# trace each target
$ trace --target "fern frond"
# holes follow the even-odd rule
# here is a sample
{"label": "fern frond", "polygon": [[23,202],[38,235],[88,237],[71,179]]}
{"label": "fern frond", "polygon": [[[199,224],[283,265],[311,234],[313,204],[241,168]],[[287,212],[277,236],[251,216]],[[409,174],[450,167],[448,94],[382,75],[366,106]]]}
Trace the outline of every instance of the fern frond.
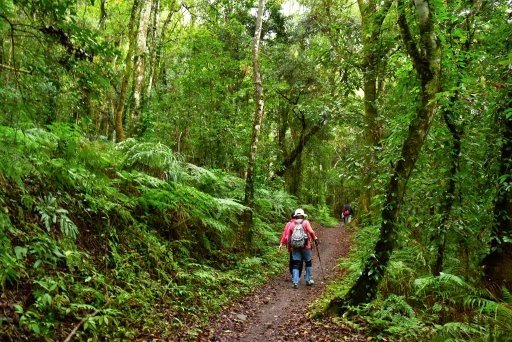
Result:
{"label": "fern frond", "polygon": [[146,172],[158,178],[168,180],[177,180],[182,172],[180,166],[180,160],[169,147],[160,143],[138,142],[133,139],[128,139],[117,146],[118,150],[122,151],[124,158],[123,163],[125,167],[137,169],[141,171]]}
{"label": "fern frond", "polygon": [[473,297],[466,299],[465,304],[472,308],[477,310],[484,315],[493,321],[503,331],[512,336],[512,304],[505,302],[498,302],[494,300],[489,299],[480,297]]}
{"label": "fern frond", "polygon": [[508,289],[504,287],[502,291],[502,298],[506,304],[512,305],[512,294]]}
{"label": "fern frond", "polygon": [[56,149],[58,145],[59,138],[55,135],[45,130],[38,128],[34,128],[23,131],[26,137],[26,143],[30,144],[34,147],[42,148],[48,151],[52,151]]}
{"label": "fern frond", "polygon": [[245,205],[241,204],[234,200],[229,198],[215,198],[218,210],[218,214],[215,216],[221,217],[225,217],[223,218],[229,219],[234,217],[234,215],[239,214],[243,212],[248,209]]}
{"label": "fern frond", "polygon": [[468,284],[461,278],[455,275],[445,273],[441,273],[438,277],[431,276],[417,279],[414,281],[414,285],[416,288],[416,294],[419,295],[425,294],[429,292],[433,294],[437,294],[444,298],[449,298],[452,294],[456,293],[460,293],[461,289],[468,291],[468,290],[472,290],[471,286]]}
{"label": "fern frond", "polygon": [[485,334],[485,329],[476,325],[472,324],[465,323],[459,322],[450,322],[440,326],[436,326],[436,334],[433,339],[435,341],[462,341],[473,340],[477,337],[483,338]]}

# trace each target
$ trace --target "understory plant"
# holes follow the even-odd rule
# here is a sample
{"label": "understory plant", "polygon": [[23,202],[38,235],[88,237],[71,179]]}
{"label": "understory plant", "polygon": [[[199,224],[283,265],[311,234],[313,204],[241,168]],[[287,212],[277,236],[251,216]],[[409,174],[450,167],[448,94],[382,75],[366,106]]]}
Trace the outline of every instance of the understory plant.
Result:
{"label": "understory plant", "polygon": [[[365,333],[377,339],[399,341],[423,340],[440,341],[507,341],[511,335],[512,309],[510,292],[505,288],[500,289],[499,293],[486,289],[478,279],[468,278],[454,272],[462,269],[456,264],[451,269],[454,273],[442,272],[438,276],[431,275],[428,259],[430,251],[415,239],[411,239],[409,235],[403,234],[399,239],[408,242],[395,251],[389,263],[385,275],[380,284],[377,299],[368,304],[357,307],[347,306],[343,315],[339,320],[339,324],[364,329]],[[340,261],[339,267],[346,271],[342,281],[334,282],[328,286],[326,294],[317,301],[321,304],[313,306],[313,316],[325,315],[330,298],[343,296],[356,278],[371,244],[376,238],[377,228],[369,226],[355,232],[355,247],[347,258]]]}
{"label": "understory plant", "polygon": [[246,209],[242,203],[244,180],[217,170],[209,170],[183,162],[178,155],[164,145],[130,140],[118,145],[88,141],[74,126],[54,125],[46,129],[30,129],[22,131],[0,126],[0,282],[4,312],[0,321],[1,338],[6,340],[33,339],[64,340],[68,338],[91,339],[107,339],[192,338],[214,313],[227,303],[248,292],[272,274],[281,270],[284,262],[270,246],[276,246],[284,222],[288,219],[289,211],[296,207],[296,199],[280,190],[257,188],[257,207],[254,217],[256,247],[250,257],[241,249],[238,238],[240,214]]}

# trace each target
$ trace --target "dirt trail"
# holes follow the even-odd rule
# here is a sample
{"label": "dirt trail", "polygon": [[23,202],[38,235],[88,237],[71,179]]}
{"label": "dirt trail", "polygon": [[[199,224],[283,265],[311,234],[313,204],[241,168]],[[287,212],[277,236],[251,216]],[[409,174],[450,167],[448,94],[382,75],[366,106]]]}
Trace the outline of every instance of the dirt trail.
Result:
{"label": "dirt trail", "polygon": [[[323,268],[323,273],[319,261],[317,251],[313,249],[313,263],[312,275],[315,282],[314,286],[307,286],[302,277],[298,289],[294,289],[288,269],[279,276],[271,280],[261,288],[223,311],[215,320],[211,322],[210,327],[199,336],[198,341],[242,341],[246,342],[277,341],[365,341],[364,336],[352,331],[335,326],[328,317],[321,320],[312,320],[307,317],[308,305],[316,298],[320,296],[326,285],[340,271],[336,271],[337,259],[348,254],[350,245],[349,236],[341,223],[335,228],[326,228],[312,224],[321,242],[319,250]],[[288,254],[284,249],[283,258]]]}

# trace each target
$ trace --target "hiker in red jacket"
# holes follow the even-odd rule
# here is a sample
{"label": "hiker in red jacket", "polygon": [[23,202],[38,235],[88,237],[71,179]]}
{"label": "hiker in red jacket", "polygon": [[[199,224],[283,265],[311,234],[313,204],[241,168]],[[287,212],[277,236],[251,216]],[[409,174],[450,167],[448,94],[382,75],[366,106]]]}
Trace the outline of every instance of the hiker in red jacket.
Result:
{"label": "hiker in red jacket", "polygon": [[305,277],[306,285],[313,285],[315,281],[311,278],[312,262],[312,246],[311,241],[315,241],[315,244],[318,245],[318,239],[309,222],[306,218],[307,216],[301,208],[297,208],[294,213],[294,219],[289,221],[286,225],[279,246],[278,251],[281,251],[282,246],[286,244],[288,250],[291,251],[292,257],[293,288],[298,288],[299,278],[300,278],[299,271],[303,259],[305,261],[306,269]]}
{"label": "hiker in red jacket", "polygon": [[[292,252],[291,247],[287,244],[286,244],[288,252],[289,252],[289,271],[292,278],[293,280],[293,265]],[[283,231],[280,241],[286,241],[287,233],[287,229],[285,228],[289,225],[288,224],[287,222]],[[299,278],[300,278],[303,268],[304,260],[300,260],[299,271]],[[289,222],[294,222],[295,220],[295,210],[291,215]],[[280,252],[283,244],[282,242],[277,250]]]}

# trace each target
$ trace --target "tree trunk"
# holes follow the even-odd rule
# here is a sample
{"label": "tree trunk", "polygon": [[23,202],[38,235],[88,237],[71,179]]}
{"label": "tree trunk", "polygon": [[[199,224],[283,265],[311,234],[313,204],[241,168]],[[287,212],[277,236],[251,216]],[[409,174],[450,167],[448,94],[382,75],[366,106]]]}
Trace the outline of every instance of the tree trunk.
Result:
{"label": "tree trunk", "polygon": [[382,25],[385,18],[393,1],[389,0],[384,1],[381,6],[377,0],[358,0],[362,23],[361,37],[363,45],[362,69],[363,73],[364,106],[365,110],[365,140],[369,147],[366,153],[364,163],[362,167],[363,183],[363,189],[365,189],[361,195],[361,212],[368,213],[371,207],[371,200],[374,195],[373,182],[375,175],[376,159],[375,148],[380,142],[382,135],[382,130],[379,123],[379,116],[377,103],[378,97],[378,87],[382,66],[380,65],[386,52],[380,41]]}
{"label": "tree trunk", "polygon": [[500,293],[501,287],[505,287],[512,292],[512,117],[510,114],[512,110],[512,91],[510,91],[504,96],[505,102],[500,111],[500,120],[503,128],[502,133],[502,137],[503,141],[501,149],[500,164],[500,174],[498,188],[493,213],[494,219],[489,254],[483,259],[482,264],[488,286],[492,288],[494,292]]}
{"label": "tree trunk", "polygon": [[[447,225],[449,221],[452,209],[456,199],[456,190],[457,182],[456,177],[459,171],[462,147],[462,139],[464,132],[463,124],[457,125],[456,114],[453,109],[461,99],[459,90],[462,85],[462,78],[465,72],[465,66],[469,64],[471,56],[469,52],[473,42],[471,30],[469,29],[473,25],[467,25],[468,35],[467,39],[461,47],[461,62],[455,65],[457,71],[456,88],[457,89],[451,97],[447,107],[443,109],[443,119],[451,135],[452,141],[452,145],[449,158],[450,166],[450,172],[448,176],[449,182],[443,197],[439,212],[442,216],[438,229],[437,235],[433,237],[437,244],[436,259],[432,269],[433,276],[439,276],[443,268],[448,230]],[[468,12],[466,19],[467,22],[474,21],[475,11],[474,9]],[[448,42],[451,46],[454,42]],[[451,36],[451,30],[448,35]],[[477,8],[481,5],[477,5]]]}
{"label": "tree trunk", "polygon": [[[462,147],[461,143],[462,137],[462,131],[457,126],[454,119],[454,113],[450,110],[443,110],[443,118],[452,136],[453,144],[450,155],[450,173],[448,177],[449,181],[447,189],[446,189],[440,210],[442,217],[441,221],[439,225],[437,240],[437,248],[435,264],[432,269],[432,274],[436,276],[440,275],[443,267],[446,243],[447,227],[453,205],[455,201],[456,181],[456,176],[459,170],[460,156]],[[453,97],[451,101],[452,105],[456,103],[458,99],[458,92]]]}
{"label": "tree trunk", "polygon": [[265,4],[265,0],[259,0],[256,22],[255,32],[253,42],[253,57],[252,55],[254,84],[255,89],[254,96],[256,106],[251,139],[248,157],[248,162],[245,189],[245,204],[249,209],[244,216],[244,223],[245,231],[243,232],[244,238],[244,242],[249,244],[252,239],[251,233],[252,229],[252,210],[254,207],[254,192],[255,164],[259,137],[261,132],[261,128],[264,112],[264,108],[263,89],[260,71],[259,57],[259,53],[262,25],[262,20]]}
{"label": "tree trunk", "polygon": [[[143,98],[147,99],[151,96],[151,92],[153,87],[156,65],[156,55],[158,48],[160,44],[159,39],[158,24],[160,12],[160,0],[153,0],[151,15],[151,24],[148,31],[148,37],[150,38],[149,49],[149,53],[148,64],[149,70],[147,74],[147,79]],[[165,27],[162,28],[165,29]]]}
{"label": "tree trunk", "polygon": [[141,120],[141,110],[142,96],[144,92],[145,69],[146,63],[146,54],[147,46],[148,28],[150,20],[153,1],[145,0],[142,6],[140,15],[136,41],[136,45],[133,81],[134,81],[133,92],[133,109],[131,113],[130,124],[130,128],[129,130],[131,134],[135,134],[136,127],[137,127]]}
{"label": "tree trunk", "polygon": [[419,50],[413,39],[406,20],[403,1],[399,0],[399,12],[398,23],[401,30],[403,42],[412,61],[420,82],[420,106],[409,127],[408,133],[402,147],[400,159],[396,162],[393,173],[389,181],[383,206],[380,234],[373,253],[365,262],[363,271],[355,283],[343,298],[336,298],[331,301],[329,309],[338,313],[344,312],[346,305],[359,305],[373,300],[376,296],[378,286],[385,272],[394,247],[394,242],[396,238],[396,227],[398,216],[406,189],[407,182],[413,170],[423,144],[426,138],[435,111],[435,96],[439,88],[438,80],[440,64],[439,55],[440,51],[434,29],[429,2],[422,0],[415,0],[415,8],[419,23],[420,35]]}
{"label": "tree trunk", "polygon": [[98,24],[98,28],[102,31],[104,31],[106,26],[107,15],[106,8],[106,0],[101,0],[100,5],[100,18]]}
{"label": "tree trunk", "polygon": [[135,41],[135,32],[134,28],[140,0],[134,0],[130,17],[128,35],[129,33],[129,45],[125,61],[125,69],[121,84],[120,92],[118,98],[115,111],[115,123],[116,141],[120,142],[124,140],[125,136],[123,124],[123,116],[127,94],[127,90],[130,78],[132,74],[133,64],[132,59]]}
{"label": "tree trunk", "polygon": [[167,37],[167,30],[174,14],[178,12],[179,8],[175,0],[168,5],[170,6],[166,10],[162,10],[162,12],[168,11],[167,15],[161,27],[160,35],[155,39],[157,40],[155,49],[154,50],[154,55],[151,59],[151,69],[150,78],[148,82],[148,87],[146,92],[147,96],[150,96],[151,90],[154,85],[158,84],[159,79],[163,77],[162,81],[164,86],[166,85],[165,72],[165,67],[162,71],[161,62],[161,57],[162,53]]}

